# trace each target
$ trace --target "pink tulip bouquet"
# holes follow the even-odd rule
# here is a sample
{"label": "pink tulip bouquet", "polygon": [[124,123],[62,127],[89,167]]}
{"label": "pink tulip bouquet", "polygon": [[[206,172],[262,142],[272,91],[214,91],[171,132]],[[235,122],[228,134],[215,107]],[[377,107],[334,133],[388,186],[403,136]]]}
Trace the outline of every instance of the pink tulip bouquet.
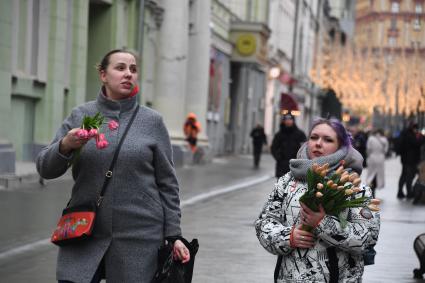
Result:
{"label": "pink tulip bouquet", "polygon": [[[93,117],[89,116],[84,116],[82,123],[79,130],[74,134],[78,137],[82,139],[95,139],[97,149],[102,149],[107,148],[109,144],[105,137],[105,134],[100,131],[102,131],[102,127],[104,123],[105,118],[98,112]],[[116,130],[119,126],[118,122],[113,120],[108,121],[108,128],[112,131]],[[81,151],[82,147],[76,151],[75,156],[71,163],[72,165],[78,158]]]}
{"label": "pink tulip bouquet", "polygon": [[[343,168],[344,163],[336,170],[329,175],[328,176],[329,164],[325,164],[321,166],[317,164],[313,164],[312,168],[308,170],[307,177],[308,189],[299,200],[311,209],[318,212],[321,204],[326,213],[326,214],[338,217],[342,227],[346,227],[347,223],[347,219],[344,218],[342,213],[346,208],[355,207],[366,207],[372,211],[379,211],[379,200],[368,197],[359,197],[355,195],[363,190],[359,186],[361,182],[360,176],[356,172],[350,173]],[[303,225],[302,230],[311,231],[313,227]]]}

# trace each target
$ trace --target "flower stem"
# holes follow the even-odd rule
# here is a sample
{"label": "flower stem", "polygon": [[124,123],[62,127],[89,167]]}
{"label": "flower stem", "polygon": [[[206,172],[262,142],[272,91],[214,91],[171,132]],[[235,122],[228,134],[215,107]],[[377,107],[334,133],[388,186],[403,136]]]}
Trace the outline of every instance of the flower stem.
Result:
{"label": "flower stem", "polygon": [[310,232],[313,230],[313,227],[309,225],[302,224],[302,225],[301,229],[305,231]]}

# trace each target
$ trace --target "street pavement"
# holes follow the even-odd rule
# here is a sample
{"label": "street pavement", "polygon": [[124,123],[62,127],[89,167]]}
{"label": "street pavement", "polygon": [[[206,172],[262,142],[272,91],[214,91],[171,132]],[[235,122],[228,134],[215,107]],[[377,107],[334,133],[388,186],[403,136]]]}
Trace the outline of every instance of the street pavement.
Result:
{"label": "street pavement", "polygon": [[[178,168],[177,173],[181,188],[183,234],[188,239],[199,238],[200,248],[195,260],[194,283],[224,282],[273,282],[273,271],[276,258],[261,247],[256,239],[253,223],[273,186],[274,160],[268,155],[263,155],[262,167],[258,170],[252,169],[252,156],[234,156],[223,158],[217,158],[210,164]],[[17,283],[32,282],[36,283],[55,282],[55,261],[57,248],[48,242],[48,238],[69,195],[72,182],[69,176],[48,182],[43,187],[36,183],[26,183],[13,190],[0,190],[0,224],[2,228],[0,235],[0,282]],[[398,179],[401,169],[398,157],[386,160],[386,188],[377,191],[377,197],[382,199],[381,212],[381,231],[377,247],[376,264],[365,268],[364,282],[425,282],[413,279],[413,269],[420,266],[413,249],[413,241],[418,234],[425,233],[425,205],[413,205],[406,200],[398,200],[396,196]]]}

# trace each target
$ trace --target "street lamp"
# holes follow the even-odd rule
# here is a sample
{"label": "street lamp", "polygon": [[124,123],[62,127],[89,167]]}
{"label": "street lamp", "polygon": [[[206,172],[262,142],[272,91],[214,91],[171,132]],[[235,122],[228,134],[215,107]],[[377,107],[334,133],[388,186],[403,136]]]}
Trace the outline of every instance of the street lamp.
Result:
{"label": "street lamp", "polygon": [[272,67],[269,71],[269,78],[271,79],[275,79],[279,77],[280,75],[280,68],[278,67]]}

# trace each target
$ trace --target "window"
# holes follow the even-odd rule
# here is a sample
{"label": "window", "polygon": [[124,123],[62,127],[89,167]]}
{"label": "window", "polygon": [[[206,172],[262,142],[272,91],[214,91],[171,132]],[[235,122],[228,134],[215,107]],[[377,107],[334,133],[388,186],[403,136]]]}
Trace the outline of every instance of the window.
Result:
{"label": "window", "polygon": [[397,27],[397,22],[396,18],[392,18],[391,21],[391,27],[390,25],[391,30],[395,30]]}
{"label": "window", "polygon": [[190,1],[189,2],[189,34],[196,34],[198,26],[198,22],[197,18],[199,14],[198,8],[199,4],[196,0],[192,0]]}
{"label": "window", "polygon": [[419,14],[422,13],[422,4],[418,2],[415,4],[415,12]]}
{"label": "window", "polygon": [[47,73],[47,56],[49,27],[49,10],[48,1],[33,0],[21,1],[13,1],[12,32],[12,57],[11,59],[13,75],[20,77],[26,77],[33,78],[40,81],[46,81]]}
{"label": "window", "polygon": [[394,13],[398,13],[400,9],[400,5],[398,1],[393,1],[391,5],[391,12]]}
{"label": "window", "polygon": [[421,26],[420,18],[418,17],[416,17],[413,22],[413,26],[414,30],[420,30]]}
{"label": "window", "polygon": [[389,38],[388,36],[388,43],[390,47],[394,47],[396,44],[396,38],[394,36],[390,36]]}
{"label": "window", "polygon": [[416,49],[414,48],[420,49],[421,45],[421,42],[419,41],[411,41],[411,48]]}

